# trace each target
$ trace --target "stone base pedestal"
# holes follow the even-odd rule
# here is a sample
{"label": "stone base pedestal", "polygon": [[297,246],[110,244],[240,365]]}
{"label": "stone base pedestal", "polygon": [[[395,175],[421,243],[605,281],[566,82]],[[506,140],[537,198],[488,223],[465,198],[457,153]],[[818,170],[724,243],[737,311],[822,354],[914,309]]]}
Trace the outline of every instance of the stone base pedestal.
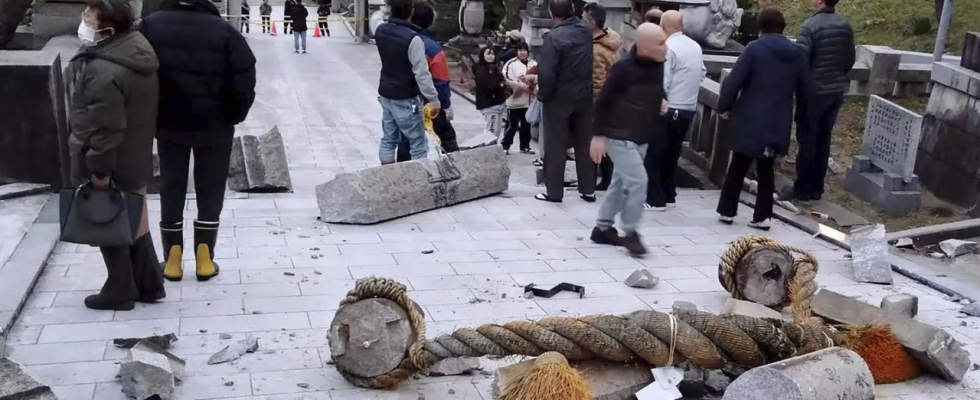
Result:
{"label": "stone base pedestal", "polygon": [[914,176],[911,182],[905,182],[900,175],[882,172],[870,164],[870,160],[864,156],[855,156],[852,167],[846,171],[845,187],[848,191],[864,201],[870,203],[878,209],[889,212],[903,212],[919,210],[921,193],[919,187],[918,177]]}

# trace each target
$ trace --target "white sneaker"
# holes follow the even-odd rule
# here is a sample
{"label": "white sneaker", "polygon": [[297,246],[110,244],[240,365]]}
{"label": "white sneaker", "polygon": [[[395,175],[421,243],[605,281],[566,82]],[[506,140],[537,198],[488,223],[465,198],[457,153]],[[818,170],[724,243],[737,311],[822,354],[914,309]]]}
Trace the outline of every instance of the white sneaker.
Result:
{"label": "white sneaker", "polygon": [[767,219],[757,222],[750,222],[748,225],[749,227],[756,228],[761,230],[766,231],[770,230],[771,220],[772,219]]}
{"label": "white sneaker", "polygon": [[734,218],[725,216],[719,214],[718,216],[718,220],[723,223],[729,225],[733,224],[734,220]]}
{"label": "white sneaker", "polygon": [[676,202],[669,202],[667,203],[666,204],[666,208],[671,209],[677,208],[676,207]]}
{"label": "white sneaker", "polygon": [[644,205],[644,209],[648,211],[661,212],[665,212],[667,208],[665,207],[656,207],[646,203]]}

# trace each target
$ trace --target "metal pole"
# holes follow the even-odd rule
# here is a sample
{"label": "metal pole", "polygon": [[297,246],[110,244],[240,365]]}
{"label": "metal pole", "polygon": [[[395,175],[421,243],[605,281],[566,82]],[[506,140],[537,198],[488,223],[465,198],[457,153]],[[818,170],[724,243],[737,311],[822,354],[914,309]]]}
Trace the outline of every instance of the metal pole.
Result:
{"label": "metal pole", "polygon": [[367,16],[368,0],[355,0],[355,20],[354,22],[356,38],[359,42],[365,43],[368,42],[367,25]]}
{"label": "metal pole", "polygon": [[936,39],[934,51],[934,62],[941,62],[944,54],[950,27],[955,0],[945,0]]}

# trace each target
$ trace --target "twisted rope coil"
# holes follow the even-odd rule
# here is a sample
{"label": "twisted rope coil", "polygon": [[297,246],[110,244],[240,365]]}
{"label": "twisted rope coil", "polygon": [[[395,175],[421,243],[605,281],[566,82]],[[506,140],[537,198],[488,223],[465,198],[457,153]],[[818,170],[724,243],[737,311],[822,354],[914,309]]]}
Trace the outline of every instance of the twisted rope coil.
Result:
{"label": "twisted rope coil", "polygon": [[799,248],[782,244],[770,237],[750,235],[734,240],[723,254],[719,266],[719,280],[722,285],[735,299],[744,300],[744,296],[739,289],[736,283],[736,271],[739,263],[749,251],[757,247],[768,247],[789,252],[791,254],[800,254],[794,258],[794,268],[795,272],[789,284],[790,299],[794,321],[801,324],[819,325],[824,323],[821,319],[813,316],[810,299],[817,291],[815,280],[818,270],[818,263],[815,257],[807,251]]}
{"label": "twisted rope coil", "polygon": [[519,355],[536,356],[552,351],[560,353],[570,360],[602,359],[619,362],[645,362],[658,366],[669,365],[688,360],[701,367],[715,369],[736,365],[749,368],[839,344],[843,337],[832,327],[734,315],[720,316],[693,310],[675,310],[672,315],[650,310],[637,311],[626,315],[595,315],[580,317],[548,317],[535,321],[513,321],[503,325],[485,324],[475,329],[463,328],[429,341],[425,340],[424,317],[409,298],[405,286],[388,278],[367,278],[358,282],[341,303],[341,307],[369,298],[383,298],[393,301],[405,310],[416,335],[403,360],[393,371],[376,377],[361,377],[338,368],[339,372],[350,382],[361,387],[379,389],[395,387],[415,373],[429,367],[445,358]]}

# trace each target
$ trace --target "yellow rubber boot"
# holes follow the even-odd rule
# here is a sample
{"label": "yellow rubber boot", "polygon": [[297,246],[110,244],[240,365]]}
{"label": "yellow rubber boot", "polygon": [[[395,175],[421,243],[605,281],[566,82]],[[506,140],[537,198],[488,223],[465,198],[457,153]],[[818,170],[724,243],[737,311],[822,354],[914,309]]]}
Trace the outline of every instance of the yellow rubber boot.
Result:
{"label": "yellow rubber boot", "polygon": [[194,221],[194,236],[196,267],[196,275],[198,281],[206,281],[218,275],[220,270],[219,266],[213,261],[214,255],[214,246],[216,242],[218,234],[218,222]]}
{"label": "yellow rubber boot", "polygon": [[181,246],[172,246],[169,251],[165,261],[163,274],[164,278],[170,281],[178,282],[182,280],[183,273],[182,262],[182,250]]}
{"label": "yellow rubber boot", "polygon": [[206,244],[201,243],[197,245],[196,260],[196,274],[198,281],[206,281],[217,275],[219,271],[219,267],[215,264],[211,258],[211,252]]}
{"label": "yellow rubber boot", "polygon": [[183,272],[182,262],[183,250],[183,228],[182,223],[170,224],[160,223],[161,233],[161,240],[164,254],[163,273],[163,277],[167,280],[177,282],[182,280]]}

